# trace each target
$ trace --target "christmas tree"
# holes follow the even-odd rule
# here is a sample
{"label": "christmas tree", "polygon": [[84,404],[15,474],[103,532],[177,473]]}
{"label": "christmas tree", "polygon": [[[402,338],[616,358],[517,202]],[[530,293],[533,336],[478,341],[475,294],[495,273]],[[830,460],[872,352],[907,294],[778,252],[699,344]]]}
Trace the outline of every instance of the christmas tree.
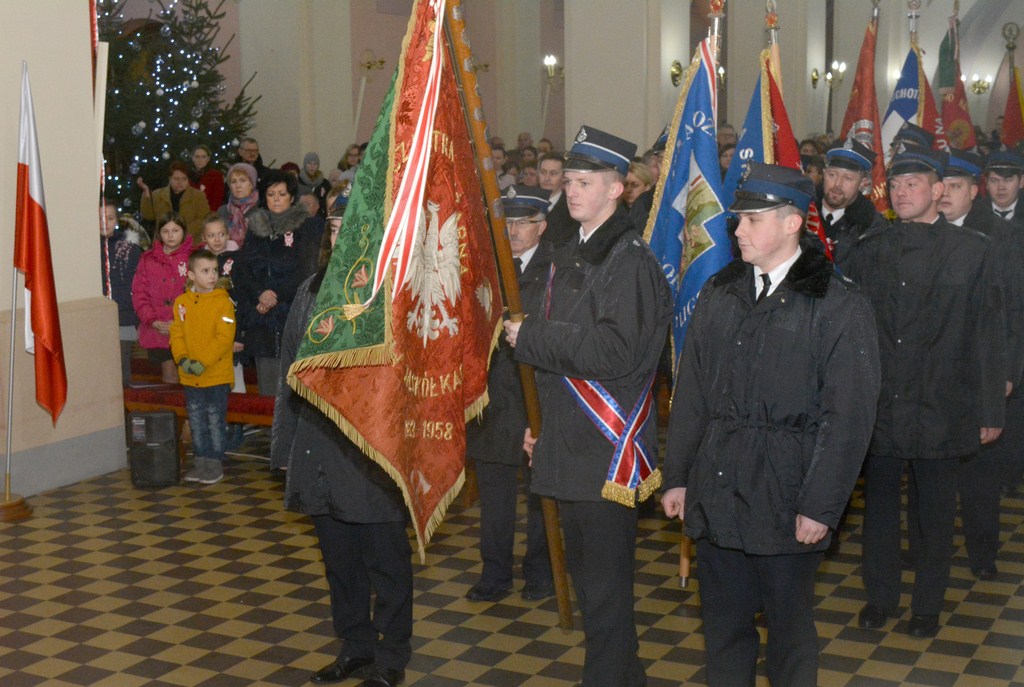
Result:
{"label": "christmas tree", "polygon": [[204,0],[149,0],[155,7],[149,18],[126,20],[123,13],[124,0],[98,0],[97,21],[100,40],[110,43],[105,124],[106,193],[130,213],[138,208],[141,193],[135,181],[141,175],[153,189],[167,185],[167,164],[174,159],[187,161],[193,148],[202,142],[210,147],[216,164],[234,159],[239,140],[252,126],[257,98],[245,93],[251,78],[229,105],[224,102],[224,77],[217,68],[229,58],[224,53],[234,36],[222,46],[216,45],[224,0],[212,7]]}

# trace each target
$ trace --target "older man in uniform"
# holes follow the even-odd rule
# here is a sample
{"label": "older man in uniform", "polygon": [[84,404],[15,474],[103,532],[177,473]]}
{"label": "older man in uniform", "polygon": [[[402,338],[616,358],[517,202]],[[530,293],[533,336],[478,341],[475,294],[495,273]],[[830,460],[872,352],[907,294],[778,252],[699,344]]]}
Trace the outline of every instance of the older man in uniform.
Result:
{"label": "older man in uniform", "polygon": [[796,169],[754,163],[730,210],[739,216],[736,237],[742,256],[712,277],[702,290],[686,338],[669,425],[663,504],[667,516],[685,518],[687,533],[697,541],[708,680],[710,687],[754,686],[759,642],[755,618],[762,608],[768,625],[766,666],[770,683],[777,687],[816,687],[819,651],[813,615],[815,573],[850,496],[869,443],[880,381],[877,339],[870,304],[850,281],[836,275],[817,237],[806,231],[806,213],[815,193],[813,183]]}
{"label": "older man in uniform", "polygon": [[851,244],[859,237],[871,229],[879,228],[885,224],[872,203],[863,193],[866,188],[870,188],[872,170],[876,155],[872,150],[854,139],[848,140],[829,149],[826,154],[823,178],[823,190],[819,202],[824,230],[831,244],[835,262],[842,270]]}
{"label": "older man in uniform", "polygon": [[1004,420],[1006,377],[1004,324],[989,238],[977,231],[952,225],[938,212],[947,153],[904,143],[898,147],[888,173],[890,199],[898,220],[885,230],[869,234],[856,244],[846,273],[865,290],[875,308],[882,365],[882,386],[875,429],[865,466],[864,559],[862,573],[868,601],[858,617],[861,628],[878,629],[898,613],[901,589],[900,558],[901,479],[906,466],[911,474],[909,485],[917,504],[916,524],[922,538],[916,557],[910,621],[905,630],[916,638],[936,635],[950,571],[959,464],[977,455],[983,446],[999,437]]}
{"label": "older man in uniform", "polygon": [[[483,567],[480,580],[467,592],[467,598],[474,601],[497,601],[509,594],[513,578],[513,555],[518,487],[517,477],[521,468],[528,493],[530,482],[530,468],[525,464],[522,440],[527,421],[522,388],[512,349],[502,344],[493,354],[488,379],[489,404],[480,423],[469,423],[467,434],[467,454],[475,459],[481,507],[480,548]],[[516,185],[509,188],[502,199],[511,250],[518,273],[518,283],[523,311],[534,316],[539,315],[551,261],[551,246],[540,241],[545,229],[549,193],[542,188]],[[539,496],[530,494],[527,503],[527,547],[522,565],[525,582],[521,597],[526,600],[539,600],[553,595],[554,591],[546,538]]]}
{"label": "older man in uniform", "polygon": [[652,415],[652,383],[672,312],[671,293],[660,266],[619,205],[628,165],[637,148],[633,144],[589,126],[582,127],[566,157],[564,190],[570,213],[578,224],[577,237],[556,250],[541,311],[519,323],[505,323],[507,340],[516,348],[516,360],[536,367],[544,427],[533,448],[533,492],[558,499],[568,564],[583,620],[586,643],[582,686],[587,687],[640,687],[647,681],[638,654],[633,588],[637,524],[636,504],[657,488],[655,419]]}

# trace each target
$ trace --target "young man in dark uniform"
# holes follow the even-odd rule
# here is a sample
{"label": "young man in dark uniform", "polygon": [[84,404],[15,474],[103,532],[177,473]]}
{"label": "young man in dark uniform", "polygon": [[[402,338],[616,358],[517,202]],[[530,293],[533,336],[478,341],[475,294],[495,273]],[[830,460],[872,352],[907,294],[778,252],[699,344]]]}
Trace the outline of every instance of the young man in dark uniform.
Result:
{"label": "young man in dark uniform", "polygon": [[[938,208],[950,224],[980,231],[991,239],[1005,314],[1007,403],[1004,430],[998,440],[984,446],[974,458],[961,462],[959,484],[964,535],[971,570],[979,579],[990,580],[997,576],[996,558],[999,546],[999,503],[1001,478],[1006,470],[1008,480],[1021,463],[1024,434],[1024,406],[1018,389],[1024,365],[1024,233],[991,211],[991,205],[972,203],[977,197],[984,161],[977,153],[952,149],[943,178],[944,189]],[[915,531],[911,528],[911,551],[916,550]]]}
{"label": "young man in dark uniform", "polygon": [[[513,555],[519,470],[523,471],[525,484],[529,492],[530,469],[526,464],[522,438],[527,422],[522,388],[512,349],[503,343],[493,352],[488,377],[489,403],[480,422],[470,422],[467,427],[467,455],[475,460],[481,510],[480,547],[483,568],[480,579],[467,593],[467,598],[474,601],[497,601],[509,594],[513,578]],[[533,316],[539,315],[550,268],[552,247],[540,240],[546,229],[549,193],[542,188],[516,185],[509,188],[502,199],[511,249],[518,272],[518,284],[523,312]],[[522,566],[525,583],[521,596],[526,600],[539,600],[553,595],[554,591],[547,542],[539,496],[529,494],[527,505],[527,547]]]}
{"label": "young man in dark uniform", "polygon": [[815,193],[812,181],[794,169],[754,163],[730,210],[739,216],[736,238],[742,256],[711,278],[702,290],[686,338],[670,420],[662,504],[668,517],[685,516],[687,534],[696,540],[709,686],[716,687],[754,686],[759,642],[755,618],[762,608],[768,625],[766,666],[773,687],[816,687],[819,651],[813,615],[815,572],[854,487],[871,435],[880,380],[877,339],[870,305],[849,280],[837,276],[817,237],[806,231],[806,213]]}
{"label": "young man in dark uniform", "polygon": [[1004,420],[1006,381],[1004,317],[988,237],[977,231],[950,225],[938,211],[947,153],[904,143],[899,145],[888,173],[890,200],[898,219],[890,227],[862,238],[855,247],[846,273],[862,287],[875,309],[882,366],[882,385],[875,428],[865,467],[865,502],[862,573],[868,601],[858,617],[861,628],[878,629],[898,614],[901,589],[900,552],[901,478],[906,467],[912,475],[909,484],[917,503],[917,526],[921,534],[911,604],[912,617],[905,631],[918,638],[936,635],[950,571],[959,463],[977,455],[983,445],[999,437]]}
{"label": "young man in dark uniform", "polygon": [[619,205],[625,176],[636,145],[585,125],[566,157],[564,191],[570,213],[578,224],[578,235],[556,251],[541,311],[519,323],[505,323],[506,337],[516,350],[516,360],[536,367],[544,427],[532,449],[534,493],[558,499],[566,556],[583,619],[586,642],[583,687],[641,687],[647,681],[638,654],[633,588],[637,523],[636,503],[657,489],[655,418],[651,417],[651,385],[672,313],[671,293],[660,266]]}
{"label": "young man in dark uniform", "polygon": [[1024,156],[1013,150],[997,150],[989,154],[985,169],[987,197],[975,201],[992,215],[1011,223],[1017,231],[1024,231],[1024,209],[1019,201],[1024,182]]}

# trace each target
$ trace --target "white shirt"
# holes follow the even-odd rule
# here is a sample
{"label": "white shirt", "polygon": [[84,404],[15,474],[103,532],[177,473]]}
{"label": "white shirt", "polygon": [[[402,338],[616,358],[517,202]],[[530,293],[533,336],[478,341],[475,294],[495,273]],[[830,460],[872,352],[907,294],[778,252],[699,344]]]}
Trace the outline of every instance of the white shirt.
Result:
{"label": "white shirt", "polygon": [[[795,253],[785,261],[777,266],[768,273],[770,284],[766,297],[772,294],[782,282],[785,278],[793,264],[797,261],[803,250],[798,245]],[[755,294],[759,296],[763,286],[763,282],[761,278],[762,270],[758,267],[754,265],[754,280]]]}
{"label": "white shirt", "polygon": [[966,214],[955,220],[949,220],[947,217],[947,221],[951,224],[957,226],[962,227],[965,219],[966,218]]}
{"label": "white shirt", "polygon": [[[997,214],[1005,219],[1009,220],[1014,218],[1015,214],[1015,209],[1018,202],[1016,199],[1010,206],[1006,207],[1001,207],[997,206],[993,201],[992,205],[993,209]],[[1009,211],[1009,214],[1003,216],[1002,213],[1006,212]]]}
{"label": "white shirt", "polygon": [[521,262],[521,272],[525,272],[526,268],[533,256],[536,252],[539,246],[539,244],[528,249],[518,256]]}
{"label": "white shirt", "polygon": [[560,198],[562,194],[561,189],[557,193],[549,196],[549,210],[552,210]]}
{"label": "white shirt", "polygon": [[822,220],[829,215],[832,215],[830,223],[836,223],[844,216],[846,208],[838,209],[831,209],[822,201]]}

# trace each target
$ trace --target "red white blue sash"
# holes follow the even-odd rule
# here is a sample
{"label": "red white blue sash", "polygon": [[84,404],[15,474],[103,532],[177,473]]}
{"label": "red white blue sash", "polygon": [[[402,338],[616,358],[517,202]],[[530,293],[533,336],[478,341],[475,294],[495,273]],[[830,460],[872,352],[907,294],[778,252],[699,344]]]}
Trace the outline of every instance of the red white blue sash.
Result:
{"label": "red white blue sash", "polygon": [[651,414],[653,403],[652,391],[654,375],[649,378],[638,400],[627,416],[620,405],[599,382],[563,377],[563,381],[576,401],[587,416],[615,448],[602,492],[602,497],[628,507],[634,507],[638,501],[643,502],[661,486],[661,475],[642,439],[643,433]]}

